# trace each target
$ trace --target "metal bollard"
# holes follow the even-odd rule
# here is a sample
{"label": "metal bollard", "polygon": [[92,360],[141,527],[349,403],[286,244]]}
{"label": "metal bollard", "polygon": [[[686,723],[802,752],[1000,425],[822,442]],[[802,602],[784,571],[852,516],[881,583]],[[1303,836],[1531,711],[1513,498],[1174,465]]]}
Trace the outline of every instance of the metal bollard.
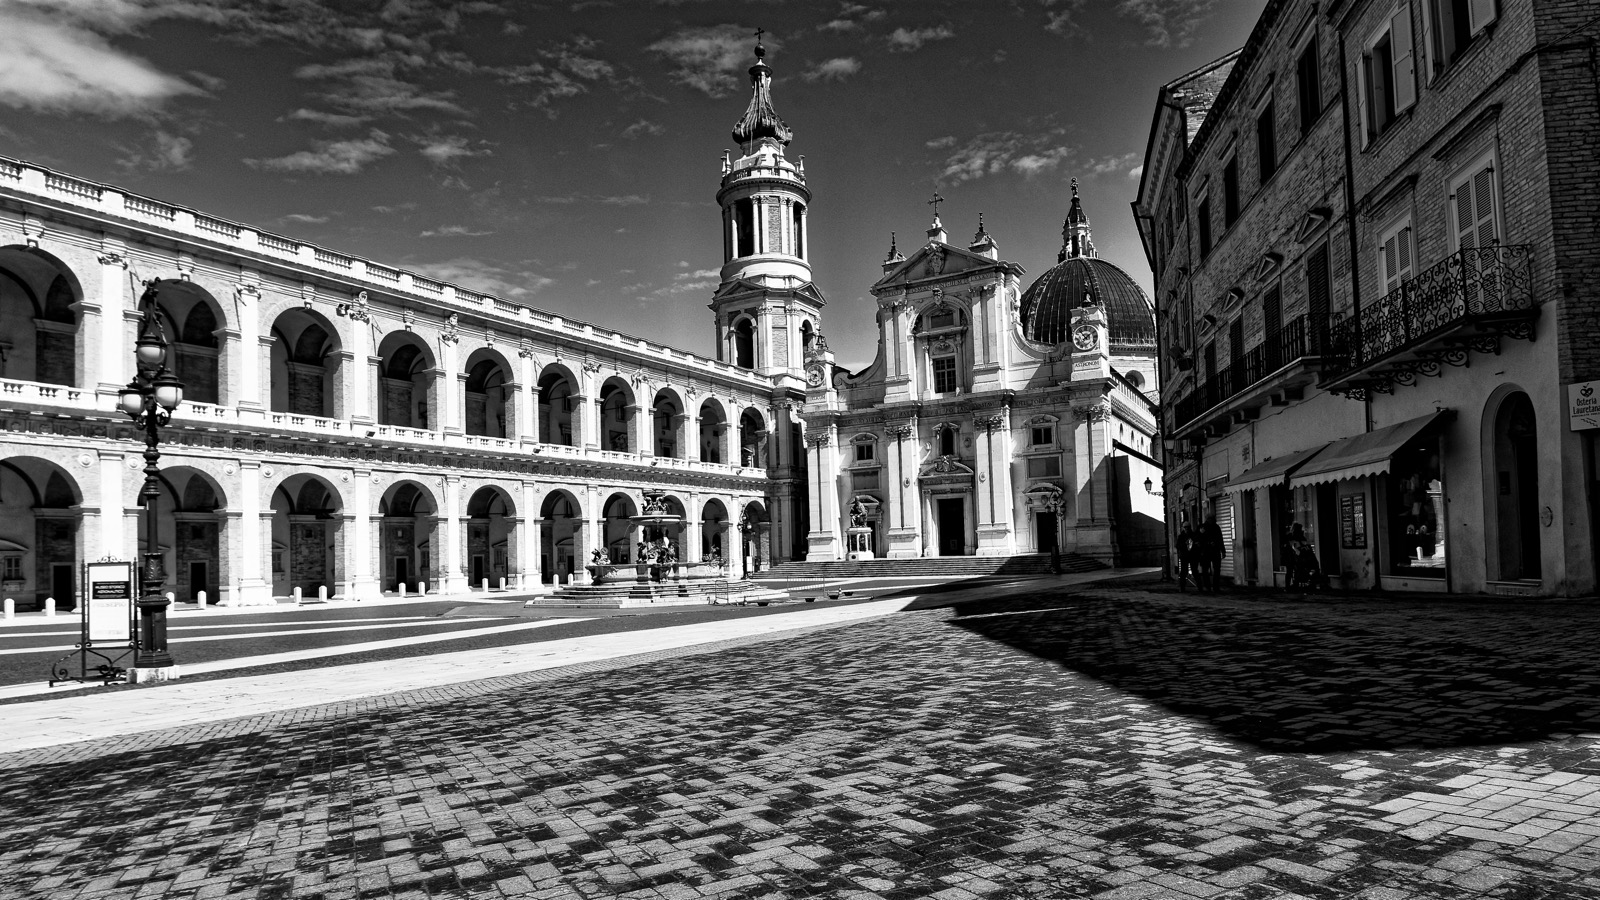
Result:
{"label": "metal bollard", "polygon": [[44,613],[46,617],[56,617],[56,602],[54,597],[47,597],[44,606]]}
{"label": "metal bollard", "polygon": [[207,597],[207,591],[198,591],[196,597],[198,611],[204,611],[207,607],[208,598]]}
{"label": "metal bollard", "polygon": [[292,593],[295,606],[298,606],[302,604],[302,589],[298,586],[293,589]]}

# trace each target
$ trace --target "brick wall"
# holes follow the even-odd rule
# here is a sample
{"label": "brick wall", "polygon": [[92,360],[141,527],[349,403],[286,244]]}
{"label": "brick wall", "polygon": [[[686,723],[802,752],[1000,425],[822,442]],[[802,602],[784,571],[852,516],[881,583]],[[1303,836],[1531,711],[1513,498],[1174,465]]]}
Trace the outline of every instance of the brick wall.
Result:
{"label": "brick wall", "polygon": [[36,336],[36,379],[40,382],[53,384],[70,385],[74,383],[75,369],[75,335],[50,332],[40,329]]}

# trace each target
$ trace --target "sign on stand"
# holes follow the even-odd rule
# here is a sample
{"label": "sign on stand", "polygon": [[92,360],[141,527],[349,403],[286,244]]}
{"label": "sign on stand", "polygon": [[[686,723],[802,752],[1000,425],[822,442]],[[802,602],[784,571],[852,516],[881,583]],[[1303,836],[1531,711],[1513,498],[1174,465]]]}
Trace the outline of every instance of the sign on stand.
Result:
{"label": "sign on stand", "polygon": [[126,675],[126,667],[119,665],[136,647],[133,562],[104,560],[84,565],[83,599],[80,603],[80,641],[73,652],[56,663],[52,669],[51,686],[61,682],[98,680],[107,684]]}

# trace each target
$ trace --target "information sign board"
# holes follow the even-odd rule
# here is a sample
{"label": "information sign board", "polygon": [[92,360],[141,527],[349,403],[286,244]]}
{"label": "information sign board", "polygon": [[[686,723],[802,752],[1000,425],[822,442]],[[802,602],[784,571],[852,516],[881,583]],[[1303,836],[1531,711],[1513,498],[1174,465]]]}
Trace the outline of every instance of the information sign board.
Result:
{"label": "information sign board", "polygon": [[1365,493],[1345,494],[1340,497],[1341,539],[1341,546],[1348,549],[1361,549],[1367,546],[1365,499]]}
{"label": "information sign board", "polygon": [[129,562],[97,562],[86,564],[86,602],[82,603],[85,643],[106,644],[131,644],[133,640],[133,564]]}
{"label": "information sign board", "polygon": [[1568,384],[1569,422],[1570,431],[1578,431],[1600,428],[1600,380]]}

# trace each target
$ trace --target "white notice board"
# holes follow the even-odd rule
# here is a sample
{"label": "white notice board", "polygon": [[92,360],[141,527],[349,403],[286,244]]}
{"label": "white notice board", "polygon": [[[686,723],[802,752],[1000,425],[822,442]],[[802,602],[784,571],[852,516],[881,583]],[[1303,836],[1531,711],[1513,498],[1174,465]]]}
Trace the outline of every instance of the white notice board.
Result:
{"label": "white notice board", "polygon": [[129,562],[108,562],[86,563],[85,591],[86,601],[82,606],[85,640],[90,643],[109,644],[131,644],[133,639],[132,629],[133,609],[133,564]]}

